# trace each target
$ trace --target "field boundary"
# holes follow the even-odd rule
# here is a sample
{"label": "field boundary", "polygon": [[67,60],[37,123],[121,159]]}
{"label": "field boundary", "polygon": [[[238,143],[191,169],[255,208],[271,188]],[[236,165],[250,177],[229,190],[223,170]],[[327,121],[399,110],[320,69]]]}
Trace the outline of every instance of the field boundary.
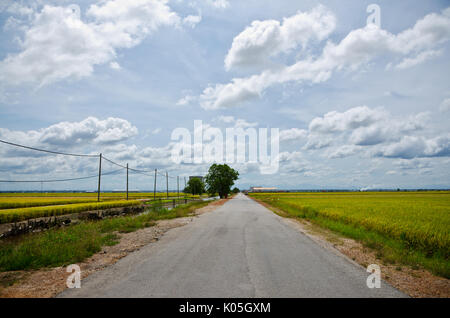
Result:
{"label": "field boundary", "polygon": [[67,226],[75,224],[82,220],[100,220],[106,218],[141,213],[146,209],[151,208],[151,205],[145,204],[145,202],[160,203],[159,207],[168,208],[196,201],[203,201],[200,199],[188,199],[169,199],[171,202],[160,202],[162,201],[166,201],[166,199],[153,201],[154,200],[140,200],[143,204],[135,205],[131,205],[120,207],[113,207],[102,209],[78,212],[52,216],[46,216],[27,219],[22,221],[0,224],[0,239],[24,234],[32,232],[36,232],[55,227]]}

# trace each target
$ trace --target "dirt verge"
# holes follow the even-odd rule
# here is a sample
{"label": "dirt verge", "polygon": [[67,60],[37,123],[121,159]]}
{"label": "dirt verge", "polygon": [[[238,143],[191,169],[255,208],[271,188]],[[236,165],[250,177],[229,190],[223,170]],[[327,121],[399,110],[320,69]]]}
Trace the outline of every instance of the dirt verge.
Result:
{"label": "dirt verge", "polygon": [[[228,199],[223,199],[212,202],[206,206],[196,210],[192,216],[167,220],[158,221],[155,226],[150,227],[129,233],[117,233],[120,237],[120,241],[117,245],[111,246],[104,246],[100,252],[92,256],[81,263],[77,263],[81,267],[82,279],[85,278],[91,274],[115,263],[120,259],[148,244],[158,241],[163,234],[173,228],[185,225],[193,221],[199,215],[212,211],[219,206],[224,204]],[[5,298],[27,298],[32,297],[39,298],[52,297],[61,292],[66,288],[66,281],[70,273],[66,273],[66,267],[58,267],[54,268],[25,271],[0,272],[0,297]]]}

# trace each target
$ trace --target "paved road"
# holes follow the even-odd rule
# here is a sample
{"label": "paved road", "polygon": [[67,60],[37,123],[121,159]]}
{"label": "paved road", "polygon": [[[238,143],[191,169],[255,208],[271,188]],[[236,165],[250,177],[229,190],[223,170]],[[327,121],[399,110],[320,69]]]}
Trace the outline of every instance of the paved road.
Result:
{"label": "paved road", "polygon": [[369,274],[364,269],[343,256],[337,254],[319,245],[290,225],[283,219],[259,204],[243,195],[239,195],[212,212],[204,214],[188,225],[170,230],[156,243],[150,244],[102,271],[94,273],[82,281],[81,289],[66,290],[59,297],[403,297],[406,296],[383,281],[380,289],[369,289],[366,285],[366,280]]}

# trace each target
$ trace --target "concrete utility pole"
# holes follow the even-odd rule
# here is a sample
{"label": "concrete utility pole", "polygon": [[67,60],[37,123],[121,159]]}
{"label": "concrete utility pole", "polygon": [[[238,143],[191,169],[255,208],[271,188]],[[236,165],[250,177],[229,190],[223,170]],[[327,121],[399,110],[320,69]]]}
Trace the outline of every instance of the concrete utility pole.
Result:
{"label": "concrete utility pole", "polygon": [[156,200],[156,189],[157,173],[157,169],[155,169],[154,185],[154,200]]}
{"label": "concrete utility pole", "polygon": [[98,203],[100,200],[100,195],[101,179],[101,169],[102,159],[102,155],[100,152],[99,159],[99,166],[98,183]]}
{"label": "concrete utility pole", "polygon": [[166,170],[166,184],[167,196],[167,200],[169,197],[168,182],[168,173]]}
{"label": "concrete utility pole", "polygon": [[128,195],[129,191],[128,180],[129,169],[129,165],[127,162],[127,164],[126,168],[127,166],[126,181],[126,200],[130,199],[129,198],[129,193]]}

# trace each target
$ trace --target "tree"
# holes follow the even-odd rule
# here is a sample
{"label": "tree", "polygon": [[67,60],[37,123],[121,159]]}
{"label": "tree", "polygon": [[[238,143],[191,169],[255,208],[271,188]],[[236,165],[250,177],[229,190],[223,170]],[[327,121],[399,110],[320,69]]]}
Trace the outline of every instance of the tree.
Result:
{"label": "tree", "polygon": [[189,179],[188,183],[185,189],[184,190],[185,193],[190,193],[194,195],[201,194],[205,192],[205,186],[201,179],[199,178],[192,178],[190,179]]}
{"label": "tree", "polygon": [[236,194],[240,192],[239,188],[235,187],[234,187],[232,191],[235,195]]}
{"label": "tree", "polygon": [[207,185],[207,190],[209,194],[219,193],[220,198],[227,198],[232,186],[234,185],[234,181],[238,179],[239,173],[235,170],[230,167],[226,164],[213,164],[209,169],[208,173],[205,178],[205,182]]}

